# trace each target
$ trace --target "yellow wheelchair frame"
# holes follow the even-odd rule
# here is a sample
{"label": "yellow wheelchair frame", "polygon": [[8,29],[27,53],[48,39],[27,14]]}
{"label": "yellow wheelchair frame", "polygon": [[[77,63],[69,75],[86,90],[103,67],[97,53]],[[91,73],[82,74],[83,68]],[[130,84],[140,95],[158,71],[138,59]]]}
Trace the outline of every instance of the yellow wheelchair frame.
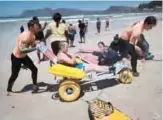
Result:
{"label": "yellow wheelchair frame", "polygon": [[[84,79],[85,78],[87,74],[83,71],[79,69],[72,67],[67,66],[60,64],[54,64],[54,65],[48,68],[48,72],[53,75],[63,77],[63,78],[60,82],[60,84],[58,90],[59,96],[63,101],[70,102],[74,101],[79,98],[80,94],[81,94],[80,81]],[[119,82],[124,84],[128,84],[132,82],[132,75],[130,71],[126,69],[124,70],[122,70],[119,74]],[[77,60],[78,62],[82,62],[82,60],[78,59]]]}

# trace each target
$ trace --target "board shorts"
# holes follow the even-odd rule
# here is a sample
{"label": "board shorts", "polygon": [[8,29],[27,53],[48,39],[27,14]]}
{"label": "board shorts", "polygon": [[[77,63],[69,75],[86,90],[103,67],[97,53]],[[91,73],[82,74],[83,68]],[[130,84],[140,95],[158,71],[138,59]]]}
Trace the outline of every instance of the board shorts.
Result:
{"label": "board shorts", "polygon": [[83,71],[85,71],[85,64],[83,63],[77,63],[75,67],[75,68],[79,69]]}

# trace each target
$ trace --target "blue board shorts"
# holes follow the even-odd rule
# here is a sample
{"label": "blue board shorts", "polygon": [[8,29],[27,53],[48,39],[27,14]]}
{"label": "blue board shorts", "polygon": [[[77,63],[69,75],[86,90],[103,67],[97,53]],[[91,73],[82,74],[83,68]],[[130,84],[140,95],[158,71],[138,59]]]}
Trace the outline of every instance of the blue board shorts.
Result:
{"label": "blue board shorts", "polygon": [[75,67],[76,68],[84,71],[85,70],[85,66],[84,63],[77,63]]}

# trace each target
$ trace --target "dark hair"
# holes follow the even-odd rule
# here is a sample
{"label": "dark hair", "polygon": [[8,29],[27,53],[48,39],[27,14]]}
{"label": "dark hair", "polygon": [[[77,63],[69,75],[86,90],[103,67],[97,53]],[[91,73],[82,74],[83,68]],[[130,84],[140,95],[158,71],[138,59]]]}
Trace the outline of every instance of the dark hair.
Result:
{"label": "dark hair", "polygon": [[114,37],[114,40],[119,40],[119,35],[117,33]]}
{"label": "dark hair", "polygon": [[62,17],[63,16],[59,13],[54,13],[53,15],[53,19],[56,23],[56,27],[58,28],[59,27],[59,23]]}
{"label": "dark hair", "polygon": [[63,18],[62,23],[66,23],[66,22]]}
{"label": "dark hair", "polygon": [[38,17],[37,16],[33,16],[32,20],[39,21]]}
{"label": "dark hair", "polygon": [[141,40],[143,40],[141,39],[145,40],[144,34],[140,34]]}
{"label": "dark hair", "polygon": [[81,20],[78,20],[79,23],[81,23]]}
{"label": "dark hair", "polygon": [[149,16],[145,18],[144,23],[144,24],[151,25],[156,25],[157,23],[157,19],[153,16]]}
{"label": "dark hair", "polygon": [[30,20],[27,24],[28,28],[29,30],[29,28],[34,26],[35,24],[39,25],[38,22],[37,22],[34,20]]}
{"label": "dark hair", "polygon": [[104,42],[101,41],[99,42],[98,43],[99,46],[100,44],[104,46],[105,48],[105,46]]}

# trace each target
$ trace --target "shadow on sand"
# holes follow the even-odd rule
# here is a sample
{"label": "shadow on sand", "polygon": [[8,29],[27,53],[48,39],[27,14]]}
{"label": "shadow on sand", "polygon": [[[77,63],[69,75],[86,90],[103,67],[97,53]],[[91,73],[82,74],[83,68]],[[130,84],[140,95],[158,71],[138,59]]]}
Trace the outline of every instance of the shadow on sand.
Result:
{"label": "shadow on sand", "polygon": [[[91,83],[87,83],[84,82],[86,81],[82,81],[81,84],[81,91],[82,89],[80,97],[82,97],[83,96],[85,92],[87,92],[96,91],[89,88],[93,87],[91,86],[94,85],[95,85],[97,89],[96,90],[98,90],[110,87],[112,87],[119,84],[119,82],[115,79],[104,79],[94,82],[92,81]],[[49,84],[44,82],[40,82],[38,83],[39,89],[37,93],[37,94],[45,92],[52,92],[56,93],[58,92],[58,90],[59,84]],[[28,92],[33,90],[33,84],[29,84],[25,86],[21,89],[23,90],[17,91],[14,93],[19,93]],[[86,84],[82,85],[82,83],[84,83]],[[44,89],[41,88],[43,87]],[[57,94],[55,95],[58,96]],[[52,97],[53,99],[53,94]]]}

